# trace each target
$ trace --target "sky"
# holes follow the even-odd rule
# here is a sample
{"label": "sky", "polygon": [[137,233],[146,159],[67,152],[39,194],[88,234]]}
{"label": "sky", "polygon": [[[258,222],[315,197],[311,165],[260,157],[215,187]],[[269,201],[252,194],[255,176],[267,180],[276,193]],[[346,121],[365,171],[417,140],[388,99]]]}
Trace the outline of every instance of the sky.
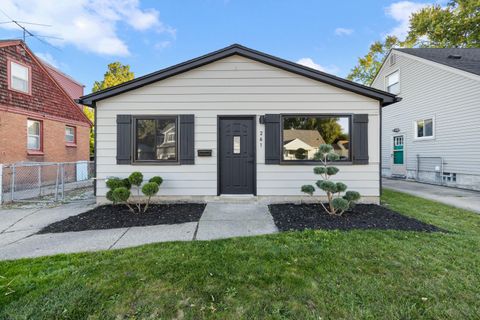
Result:
{"label": "sky", "polygon": [[60,69],[85,85],[85,94],[90,93],[95,80],[102,80],[108,63],[116,61],[129,65],[137,77],[184,61],[236,43],[345,78],[359,57],[367,53],[370,45],[390,34],[404,38],[408,29],[408,19],[411,14],[436,0],[421,2],[412,1],[348,0],[333,1],[321,0],[174,0],[71,0],[67,1],[49,0],[2,0],[0,16],[0,39],[21,38],[22,32],[13,23],[6,23],[9,19],[48,25],[24,24],[32,33],[55,38],[44,38],[50,45],[28,37],[26,42],[36,55]]}

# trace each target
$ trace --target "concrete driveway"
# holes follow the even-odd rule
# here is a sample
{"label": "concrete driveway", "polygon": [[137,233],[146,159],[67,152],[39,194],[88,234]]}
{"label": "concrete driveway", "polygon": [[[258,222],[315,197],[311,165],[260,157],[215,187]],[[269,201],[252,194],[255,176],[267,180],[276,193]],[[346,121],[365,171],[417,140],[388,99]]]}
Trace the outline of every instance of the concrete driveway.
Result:
{"label": "concrete driveway", "polygon": [[397,191],[432,200],[456,207],[480,213],[480,192],[461,189],[441,186],[427,184],[410,181],[391,179],[383,179],[382,181],[383,187]]}
{"label": "concrete driveway", "polygon": [[206,240],[273,233],[278,231],[275,225],[266,205],[257,203],[251,204],[208,203],[204,212],[199,222],[195,222],[171,225],[161,225],[142,227],[119,228],[115,229],[43,234],[35,234],[42,228],[52,223],[89,210],[95,206],[91,203],[81,202],[82,203],[67,204],[52,208],[0,210],[0,260],[43,256],[56,254],[115,249],[130,247],[156,242],[177,241]]}

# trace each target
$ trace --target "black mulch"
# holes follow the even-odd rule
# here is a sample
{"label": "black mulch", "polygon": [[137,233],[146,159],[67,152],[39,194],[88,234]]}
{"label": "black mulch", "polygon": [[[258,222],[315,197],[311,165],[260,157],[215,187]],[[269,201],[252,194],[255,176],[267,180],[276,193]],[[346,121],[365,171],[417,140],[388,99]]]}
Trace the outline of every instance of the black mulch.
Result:
{"label": "black mulch", "polygon": [[382,206],[371,204],[358,204],[350,211],[345,212],[342,216],[331,216],[325,212],[321,204],[297,204],[288,203],[284,204],[273,204],[268,206],[276,225],[280,231],[312,229],[325,229],[329,230],[336,229],[342,230],[361,229],[379,229],[386,230],[390,229],[408,231],[423,231],[428,232],[445,231],[437,227],[403,215]]}
{"label": "black mulch", "polygon": [[174,224],[192,222],[198,222],[205,208],[206,204],[192,203],[180,204],[151,204],[146,213],[141,213],[135,214],[129,211],[127,207],[123,205],[116,205],[118,206],[108,205],[100,206],[86,212],[49,225],[37,233],[57,233],[62,232],[77,231],[131,227],[138,226],[147,226],[165,224]]}

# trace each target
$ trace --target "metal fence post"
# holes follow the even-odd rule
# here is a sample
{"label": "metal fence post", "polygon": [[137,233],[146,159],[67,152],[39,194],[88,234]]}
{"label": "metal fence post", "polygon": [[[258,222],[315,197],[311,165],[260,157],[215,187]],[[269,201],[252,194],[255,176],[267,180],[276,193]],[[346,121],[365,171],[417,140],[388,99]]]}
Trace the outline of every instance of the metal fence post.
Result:
{"label": "metal fence post", "polygon": [[0,206],[3,202],[3,164],[0,163]]}
{"label": "metal fence post", "polygon": [[16,176],[15,171],[16,173],[15,164],[12,164],[12,168],[11,185],[11,200],[13,203],[14,199],[15,183],[15,178]]}
{"label": "metal fence post", "polygon": [[65,181],[65,163],[62,163],[61,165],[61,169],[62,187],[61,196],[61,200],[64,200]]}
{"label": "metal fence post", "polygon": [[58,192],[59,176],[59,164],[57,163],[56,169],[56,173],[55,190],[55,202],[58,201]]}
{"label": "metal fence post", "polygon": [[41,189],[42,184],[41,177],[42,167],[40,163],[38,166],[38,184],[39,196],[41,197],[42,194],[41,193],[42,190]]}
{"label": "metal fence post", "polygon": [[420,163],[420,157],[418,153],[416,156],[417,163],[415,164],[417,165],[416,170],[416,181],[419,181],[419,177]]}

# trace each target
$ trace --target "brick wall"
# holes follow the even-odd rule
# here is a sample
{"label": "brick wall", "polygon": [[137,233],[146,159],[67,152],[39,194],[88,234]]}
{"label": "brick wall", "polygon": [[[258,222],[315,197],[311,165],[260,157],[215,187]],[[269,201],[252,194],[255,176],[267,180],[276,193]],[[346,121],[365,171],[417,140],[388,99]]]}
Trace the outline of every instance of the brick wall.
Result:
{"label": "brick wall", "polygon": [[[32,116],[10,112],[0,110],[0,163],[6,164],[23,161],[38,162],[70,162],[84,160],[89,160],[89,127],[82,125],[50,119],[46,117]],[[32,155],[28,153],[27,146],[27,119],[41,120],[43,129],[43,155]],[[65,139],[65,125],[73,125],[76,129],[76,147],[67,146]]]}

